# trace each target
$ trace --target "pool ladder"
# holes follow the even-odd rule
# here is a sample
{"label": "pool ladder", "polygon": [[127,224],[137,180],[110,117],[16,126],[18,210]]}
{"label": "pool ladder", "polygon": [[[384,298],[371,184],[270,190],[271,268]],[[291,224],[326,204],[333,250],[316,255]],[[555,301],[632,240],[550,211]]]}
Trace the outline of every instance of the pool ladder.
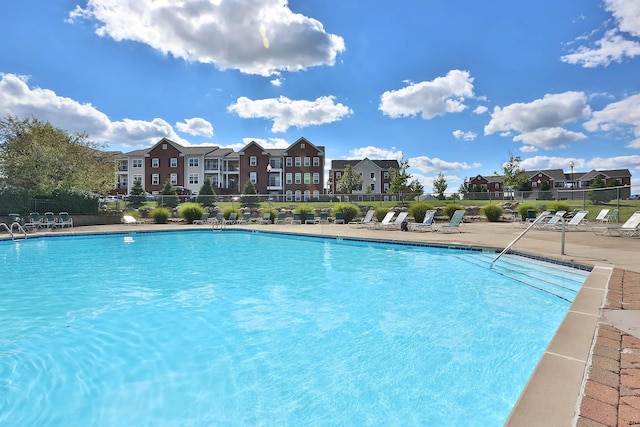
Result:
{"label": "pool ladder", "polygon": [[1,224],[0,222],[0,230],[5,229],[11,236],[12,240],[16,240],[16,235],[14,232],[14,228],[17,228],[17,232],[23,233],[22,234],[24,239],[28,238],[27,237],[27,234],[25,230],[19,223],[15,222],[10,225],[12,226],[8,226],[6,223],[2,222]]}
{"label": "pool ladder", "polygon": [[[498,259],[505,253],[532,228],[541,221],[546,218],[554,217],[554,214],[545,214],[538,217],[519,235],[492,260],[491,265],[492,267]],[[562,223],[561,246],[561,254],[565,256],[565,221],[563,216],[560,219]]]}

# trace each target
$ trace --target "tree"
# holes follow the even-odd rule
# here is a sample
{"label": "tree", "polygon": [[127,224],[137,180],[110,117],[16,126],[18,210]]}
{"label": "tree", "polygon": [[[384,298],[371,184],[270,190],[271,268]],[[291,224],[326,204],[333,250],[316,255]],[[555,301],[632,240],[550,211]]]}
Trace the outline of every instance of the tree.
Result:
{"label": "tree", "polygon": [[603,189],[607,187],[605,182],[599,174],[593,180],[590,186],[590,190],[588,194],[588,199],[594,204],[604,204],[610,201],[615,198],[615,190],[612,189],[608,190]]}
{"label": "tree", "polygon": [[344,172],[337,184],[338,190],[340,193],[347,194],[351,194],[355,190],[362,190],[363,180],[362,175],[351,165],[347,164],[345,168]]}
{"label": "tree", "polygon": [[414,198],[419,196],[423,194],[424,192],[424,188],[422,184],[416,179],[415,179],[410,183],[409,188],[409,190],[411,194],[412,194]]}
{"label": "tree", "polygon": [[254,184],[249,179],[245,185],[240,200],[242,206],[251,207],[257,207],[259,204],[259,197],[255,188]]}
{"label": "tree", "polygon": [[134,208],[138,208],[144,204],[146,200],[144,189],[142,185],[142,181],[140,179],[136,179],[131,189],[129,196],[129,202],[130,206]]}
{"label": "tree", "polygon": [[205,178],[203,184],[200,189],[197,198],[197,202],[205,206],[211,206],[215,203],[216,199],[216,194],[210,182],[209,178]]}
{"label": "tree", "polygon": [[404,193],[411,193],[411,188],[409,184],[409,180],[412,176],[406,172],[409,167],[408,160],[403,159],[399,161],[399,169],[390,168],[389,170],[390,182],[389,193],[396,193],[400,195],[400,196]]}
{"label": "tree", "polygon": [[177,207],[179,203],[179,198],[177,194],[176,189],[171,183],[169,179],[167,179],[162,190],[161,189],[160,196],[161,194],[160,201],[161,205],[168,207],[173,208]]}
{"label": "tree", "polygon": [[448,185],[444,176],[440,171],[437,176],[433,183],[433,189],[436,194],[437,199],[441,200],[445,200],[446,197],[445,194]]}
{"label": "tree", "polygon": [[538,199],[543,200],[551,200],[552,198],[552,193],[550,190],[550,185],[548,181],[542,181],[540,185],[539,190]]}
{"label": "tree", "polygon": [[513,191],[517,189],[525,188],[528,183],[527,177],[525,175],[525,171],[520,167],[521,159],[519,156],[515,156],[511,153],[509,153],[509,160],[502,165],[503,175],[503,184],[506,191]]}
{"label": "tree", "polygon": [[102,146],[88,140],[87,134],[81,133],[70,134],[48,123],[34,118],[22,119],[9,115],[0,121],[0,163],[3,168],[4,182],[9,185],[25,189],[32,195],[50,195],[54,190],[70,190],[105,193],[113,188],[115,169],[115,155],[101,150]]}

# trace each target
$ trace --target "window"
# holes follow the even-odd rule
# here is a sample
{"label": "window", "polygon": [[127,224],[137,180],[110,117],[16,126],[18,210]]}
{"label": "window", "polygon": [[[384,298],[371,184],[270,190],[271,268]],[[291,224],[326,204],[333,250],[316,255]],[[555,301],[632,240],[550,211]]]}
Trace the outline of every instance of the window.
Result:
{"label": "window", "polygon": [[301,201],[301,192],[300,190],[296,190],[295,195],[295,201]]}
{"label": "window", "polygon": [[257,160],[257,156],[250,156],[249,161],[249,165],[252,166],[257,166],[258,162]]}
{"label": "window", "polygon": [[300,147],[303,148],[307,147],[306,146],[306,144],[305,143],[301,143]]}
{"label": "window", "polygon": [[151,177],[152,185],[159,185],[159,174],[152,174]]}
{"label": "window", "polygon": [[304,184],[311,184],[311,174],[309,173],[304,173]]}
{"label": "window", "polygon": [[302,161],[301,157],[295,157],[295,165],[296,167],[300,167],[302,163]]}
{"label": "window", "polygon": [[375,178],[375,172],[371,172],[370,174],[370,178],[373,179]]}
{"label": "window", "polygon": [[497,198],[501,197],[500,196],[500,192],[495,191],[497,192],[494,193],[494,197]]}
{"label": "window", "polygon": [[532,181],[531,184],[532,188],[536,188],[537,187],[537,183],[536,181]]}
{"label": "window", "polygon": [[313,193],[313,199],[317,201],[319,201],[320,195],[319,191],[317,190],[316,189]]}
{"label": "window", "polygon": [[189,158],[189,167],[198,167],[199,165],[199,159],[197,158]]}
{"label": "window", "polygon": [[174,173],[170,174],[170,183],[173,185],[177,185],[178,183],[178,174]]}
{"label": "window", "polygon": [[290,157],[286,157],[285,162],[287,167],[291,167],[292,165],[292,158]]}
{"label": "window", "polygon": [[310,199],[310,192],[309,190],[305,190],[304,193],[304,201],[309,201]]}
{"label": "window", "polygon": [[255,184],[257,183],[257,172],[250,172],[249,174],[249,178],[252,183]]}
{"label": "window", "polygon": [[285,178],[286,185],[287,184],[291,184],[293,183],[293,179],[292,175],[294,174],[290,173],[286,173]]}
{"label": "window", "polygon": [[389,179],[389,172],[387,171],[386,170],[383,174],[384,179]]}
{"label": "window", "polygon": [[295,184],[301,184],[302,180],[301,182],[302,178],[301,173],[296,173],[295,176]]}
{"label": "window", "polygon": [[282,160],[279,158],[273,158],[275,159],[270,159],[269,162],[270,166],[274,169],[280,169],[282,166]]}
{"label": "window", "polygon": [[286,201],[292,201],[293,197],[293,194],[291,190],[287,190],[285,195]]}
{"label": "window", "polygon": [[343,172],[336,172],[336,180],[337,180],[341,179],[342,173]]}
{"label": "window", "polygon": [[305,167],[309,167],[311,165],[311,161],[310,157],[304,157],[304,165]]}
{"label": "window", "polygon": [[371,183],[370,186],[371,193],[372,192],[376,191],[375,190],[375,183]]}
{"label": "window", "polygon": [[205,170],[218,170],[219,166],[218,159],[207,159],[209,160],[205,160]]}
{"label": "window", "polygon": [[132,182],[134,183],[139,180],[142,184],[143,175],[142,177],[142,174],[133,174],[132,177]]}
{"label": "window", "polygon": [[313,173],[313,184],[319,184],[320,182],[320,174],[318,173]]}
{"label": "window", "polygon": [[178,167],[178,159],[176,158],[170,158],[169,165],[169,166],[173,168]]}
{"label": "window", "polygon": [[390,184],[389,186],[389,183],[384,183],[383,188],[385,192],[388,192],[389,188]]}
{"label": "window", "polygon": [[167,144],[166,143],[162,145],[162,149],[164,150],[167,150]]}
{"label": "window", "polygon": [[152,158],[151,161],[152,165],[150,165],[154,168],[158,168],[159,166],[159,158]]}
{"label": "window", "polygon": [[142,168],[142,159],[133,159],[132,162],[132,167],[135,168]]}
{"label": "window", "polygon": [[500,188],[500,184],[499,183],[495,183],[494,186],[495,189],[499,189]]}
{"label": "window", "polygon": [[199,174],[195,173],[190,173],[188,177],[189,183],[190,184],[199,184]]}
{"label": "window", "polygon": [[313,166],[320,166],[320,158],[318,157],[314,157],[313,160]]}

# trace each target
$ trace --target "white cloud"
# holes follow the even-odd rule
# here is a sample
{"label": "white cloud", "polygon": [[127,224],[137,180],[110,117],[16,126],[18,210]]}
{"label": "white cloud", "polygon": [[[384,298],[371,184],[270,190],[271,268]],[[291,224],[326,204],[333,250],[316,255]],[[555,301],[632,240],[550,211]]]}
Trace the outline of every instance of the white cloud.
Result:
{"label": "white cloud", "polygon": [[34,117],[40,120],[49,122],[54,126],[70,132],[86,132],[91,140],[102,143],[113,144],[121,146],[133,146],[153,144],[163,137],[167,137],[181,144],[189,145],[189,143],[178,136],[170,124],[159,118],[148,121],[127,119],[113,122],[103,113],[90,104],[84,104],[70,98],[59,96],[53,90],[38,88],[29,88],[26,77],[13,74],[0,74],[0,116],[13,115],[21,118]]}
{"label": "white cloud", "polygon": [[592,169],[620,169],[624,168],[640,170],[640,155],[632,155],[628,156],[618,156],[606,158],[594,158],[587,162],[587,167],[588,166]]}
{"label": "white cloud", "polygon": [[335,104],[333,96],[320,97],[313,101],[301,100],[291,100],[285,97],[257,100],[252,100],[246,97],[241,97],[233,104],[228,107],[228,111],[237,113],[241,118],[262,118],[274,121],[271,132],[284,132],[291,127],[303,128],[309,126],[335,122],[353,113],[352,110],[340,103]]}
{"label": "white cloud", "polygon": [[271,138],[267,139],[261,138],[252,138],[246,137],[242,139],[245,145],[253,141],[257,143],[262,147],[266,149],[285,149],[292,144],[284,139],[280,138]]}
{"label": "white cloud", "polygon": [[570,162],[574,161],[574,171],[585,172],[594,169],[598,170],[617,169],[640,169],[640,155],[631,155],[629,156],[617,156],[605,158],[597,157],[589,160],[585,159],[541,156],[537,156],[522,160],[521,165],[524,169],[529,170],[556,169],[561,169],[566,172],[570,172]]}
{"label": "white cloud", "polygon": [[282,85],[283,81],[283,79],[282,78],[278,78],[277,79],[273,79],[269,82],[274,86],[279,87]]}
{"label": "white cloud", "polygon": [[527,145],[523,145],[520,149],[521,152],[529,153],[532,152],[537,152],[538,150],[535,146]]}
{"label": "white cloud", "polygon": [[177,2],[149,0],[88,0],[86,7],[77,6],[70,14],[69,22],[76,22],[85,19],[97,24],[96,32],[99,36],[112,38],[117,41],[128,40],[143,43],[163,53],[189,61],[216,65],[220,70],[237,69],[244,73],[269,76],[285,70],[292,71],[302,70],[312,66],[334,65],[337,55],[345,50],[344,40],[340,37],[326,32],[321,22],[291,11],[286,0],[206,0]]}
{"label": "white cloud", "polygon": [[594,112],[590,120],[584,123],[584,128],[591,132],[598,131],[613,131],[629,127],[633,128],[634,139],[626,146],[629,148],[640,148],[640,94],[635,94],[620,101],[609,104],[602,110]]}
{"label": "white cloud", "polygon": [[457,139],[462,139],[466,141],[471,141],[476,139],[477,135],[475,132],[470,132],[472,131],[465,132],[461,130],[457,130],[453,131],[453,136]]}
{"label": "white cloud", "polygon": [[[640,54],[640,10],[640,3],[636,0],[605,0],[605,9],[612,14],[614,18],[615,28],[607,30],[604,35],[590,46],[580,46],[570,54],[562,56],[560,60],[572,64],[577,64],[587,68],[606,66],[613,62],[620,62],[625,58],[632,58]],[[578,38],[579,40],[590,39],[591,35]]]}
{"label": "white cloud", "polygon": [[463,170],[480,167],[482,165],[478,163],[470,164],[464,162],[450,162],[437,158],[432,158],[423,156],[408,159],[409,164],[412,169],[417,169],[424,173],[432,173],[447,172]]}
{"label": "white cloud", "polygon": [[467,107],[464,103],[465,98],[473,97],[473,79],[468,71],[450,70],[445,77],[438,77],[434,80],[411,84],[401,89],[394,91],[387,91],[382,94],[379,108],[384,114],[393,118],[414,116],[420,113],[423,119],[428,119],[448,113],[462,112]]}
{"label": "white cloud", "polygon": [[538,99],[528,103],[515,103],[503,108],[495,107],[490,121],[484,128],[485,136],[500,131],[502,136],[506,136],[505,132],[515,131],[521,133],[512,139],[516,141],[521,141],[527,144],[548,149],[553,147],[562,146],[566,143],[586,138],[584,134],[563,129],[560,126],[589,116],[591,112],[585,93],[570,91],[558,94],[546,94],[542,99]]}
{"label": "white cloud", "polygon": [[349,151],[349,158],[355,159],[359,159],[368,158],[374,160],[396,160],[400,161],[404,156],[403,150],[396,150],[394,146],[390,149],[385,149],[377,147],[371,146],[353,149]]}
{"label": "white cloud", "polygon": [[185,122],[177,122],[176,126],[179,131],[190,134],[190,135],[212,137],[214,134],[214,129],[211,123],[206,120],[202,118],[193,118],[189,119],[186,119]]}
{"label": "white cloud", "polygon": [[477,107],[473,110],[474,113],[479,115],[482,114],[486,113],[488,111],[488,107],[482,105]]}

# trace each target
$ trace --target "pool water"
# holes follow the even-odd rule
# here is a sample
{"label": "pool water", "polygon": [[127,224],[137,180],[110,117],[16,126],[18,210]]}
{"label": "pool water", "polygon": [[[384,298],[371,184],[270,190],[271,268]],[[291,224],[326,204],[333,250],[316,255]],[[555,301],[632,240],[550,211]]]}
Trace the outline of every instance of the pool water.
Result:
{"label": "pool water", "polygon": [[[502,426],[568,308],[569,302],[489,269],[486,262],[469,262],[470,258],[486,259],[487,254],[401,245],[233,231],[215,232],[196,231],[39,238],[16,242],[0,242],[0,425],[45,426],[375,425]],[[580,272],[566,280],[584,280]]]}

